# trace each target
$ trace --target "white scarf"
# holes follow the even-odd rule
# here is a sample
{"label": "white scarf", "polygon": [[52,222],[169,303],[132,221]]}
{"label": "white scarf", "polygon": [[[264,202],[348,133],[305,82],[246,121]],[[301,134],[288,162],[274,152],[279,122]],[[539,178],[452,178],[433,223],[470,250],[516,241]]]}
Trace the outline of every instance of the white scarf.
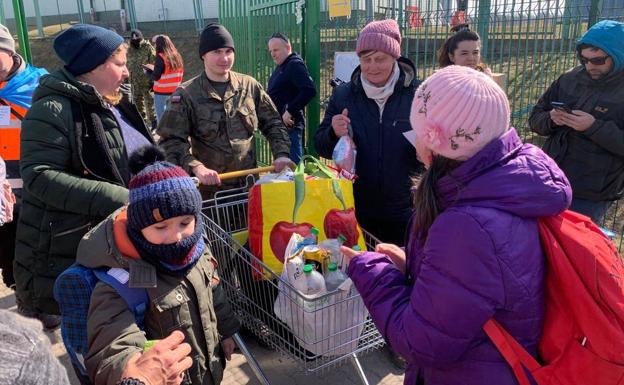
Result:
{"label": "white scarf", "polygon": [[389,79],[385,85],[381,87],[378,87],[369,82],[364,78],[363,74],[360,74],[360,77],[364,91],[369,99],[373,99],[377,104],[379,108],[380,114],[380,120],[384,110],[385,104],[389,98],[393,93],[396,84],[399,78],[400,72],[398,62],[395,61],[393,71]]}

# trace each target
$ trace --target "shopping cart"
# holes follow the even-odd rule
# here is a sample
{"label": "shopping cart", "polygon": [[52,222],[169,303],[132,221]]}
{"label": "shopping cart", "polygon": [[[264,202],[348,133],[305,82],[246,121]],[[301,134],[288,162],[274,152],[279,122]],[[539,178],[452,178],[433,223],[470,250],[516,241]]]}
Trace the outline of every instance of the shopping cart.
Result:
{"label": "shopping cart", "polygon": [[[218,271],[224,288],[234,310],[244,326],[263,342],[297,363],[305,374],[319,374],[351,361],[362,383],[368,385],[368,380],[357,357],[383,346],[384,340],[369,317],[360,296],[354,289],[349,292],[332,292],[315,299],[307,299],[260,260],[253,256],[247,248],[247,227],[248,191],[255,181],[250,175],[244,187],[218,192],[213,199],[203,202],[202,210],[207,242],[218,262]],[[281,313],[289,312],[288,317],[292,322],[288,325],[275,315],[274,306],[279,293]],[[363,231],[367,247],[373,249],[377,240],[367,232]],[[268,385],[268,380],[258,365],[252,368],[260,381]],[[323,326],[320,330],[308,330],[300,320]],[[252,366],[258,364],[248,351],[246,355]],[[349,317],[358,313],[360,317]],[[266,277],[262,281],[256,277]]]}

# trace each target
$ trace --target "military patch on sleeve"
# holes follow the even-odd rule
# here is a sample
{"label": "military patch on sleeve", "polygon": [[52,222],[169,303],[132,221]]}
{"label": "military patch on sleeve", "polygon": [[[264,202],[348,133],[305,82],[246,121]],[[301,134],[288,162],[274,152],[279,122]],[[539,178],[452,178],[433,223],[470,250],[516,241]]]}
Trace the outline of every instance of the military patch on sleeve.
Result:
{"label": "military patch on sleeve", "polygon": [[183,98],[179,95],[174,95],[170,97],[170,102],[173,103],[180,103],[182,99]]}

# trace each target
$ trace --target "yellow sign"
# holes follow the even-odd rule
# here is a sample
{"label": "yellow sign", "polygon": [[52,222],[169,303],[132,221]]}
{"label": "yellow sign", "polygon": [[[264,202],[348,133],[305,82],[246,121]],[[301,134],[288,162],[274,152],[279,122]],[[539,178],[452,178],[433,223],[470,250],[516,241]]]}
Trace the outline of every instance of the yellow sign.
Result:
{"label": "yellow sign", "polygon": [[351,13],[351,7],[350,0],[328,0],[329,12],[329,18],[340,17],[350,17]]}

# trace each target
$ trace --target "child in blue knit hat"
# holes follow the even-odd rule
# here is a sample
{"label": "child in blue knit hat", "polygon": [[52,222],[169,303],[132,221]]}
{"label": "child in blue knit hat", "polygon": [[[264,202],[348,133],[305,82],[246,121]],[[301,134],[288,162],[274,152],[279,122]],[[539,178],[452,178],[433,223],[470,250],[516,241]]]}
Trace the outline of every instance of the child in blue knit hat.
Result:
{"label": "child in blue knit hat", "polygon": [[143,332],[137,325],[133,314],[116,290],[100,281],[95,287],[91,299],[87,324],[89,351],[85,359],[85,366],[94,385],[114,384],[122,378],[127,362],[139,359],[148,340],[156,340],[166,337],[174,330],[181,330],[192,350],[193,366],[185,372],[186,384],[220,384],[225,366],[225,359],[229,360],[235,346],[231,336],[238,331],[239,323],[230,308],[216,273],[216,262],[203,238],[201,210],[201,197],[193,181],[183,169],[164,161],[164,155],[153,146],[138,150],[130,159],[131,170],[135,175],[129,183],[129,204],[111,215],[83,238],[78,249],[77,263],[92,268],[109,267],[108,274],[134,288],[146,288],[150,303],[146,312]]}

